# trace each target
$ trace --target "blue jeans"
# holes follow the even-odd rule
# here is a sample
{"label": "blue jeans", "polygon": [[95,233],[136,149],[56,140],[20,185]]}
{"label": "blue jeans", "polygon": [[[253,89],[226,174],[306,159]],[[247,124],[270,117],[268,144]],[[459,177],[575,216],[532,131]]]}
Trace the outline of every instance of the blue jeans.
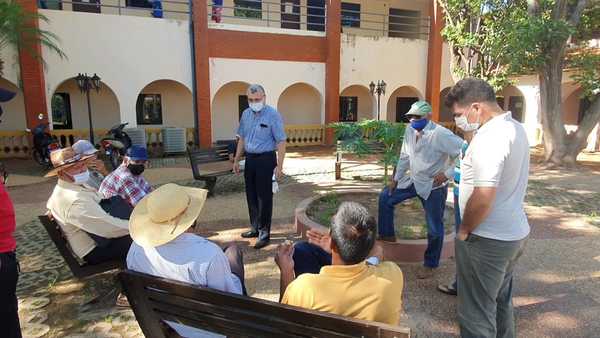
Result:
{"label": "blue jeans", "polygon": [[[461,222],[460,208],[459,205],[459,196],[455,194],[454,195],[454,206],[455,226],[455,233],[458,234]],[[455,277],[454,281],[451,286],[453,288],[456,290],[458,289],[457,282],[457,276],[455,273]]]}
{"label": "blue jeans", "polygon": [[438,267],[444,240],[444,218],[445,204],[447,196],[447,187],[442,187],[431,191],[430,196],[426,200],[418,196],[413,184],[407,188],[403,189],[395,189],[390,196],[387,186],[380,194],[379,199],[378,232],[380,237],[384,237],[395,236],[394,221],[394,206],[408,199],[412,198],[419,197],[425,211],[428,235],[427,234],[428,246],[424,256],[424,266],[434,268]]}
{"label": "blue jeans", "polygon": [[297,277],[304,273],[318,274],[323,266],[327,266],[332,264],[331,259],[332,259],[331,254],[328,253],[321,248],[305,241],[295,243],[294,247],[294,251],[293,255],[295,275]]}

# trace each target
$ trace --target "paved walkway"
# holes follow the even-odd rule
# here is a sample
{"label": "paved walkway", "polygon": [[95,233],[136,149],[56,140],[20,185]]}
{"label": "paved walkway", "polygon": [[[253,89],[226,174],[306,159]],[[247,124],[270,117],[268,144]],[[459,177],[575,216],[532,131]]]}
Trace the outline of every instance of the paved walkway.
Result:
{"label": "paved walkway", "polygon": [[[596,226],[600,212],[597,202],[600,198],[600,173],[586,169],[566,171],[544,171],[533,165],[527,202],[527,210],[532,226],[532,232],[526,252],[517,268],[515,284],[515,302],[519,337],[593,337],[600,333],[600,323],[597,319],[600,311],[600,223]],[[54,180],[40,179],[41,171],[30,161],[7,161],[6,165],[13,174],[9,182],[9,191],[16,205],[18,229],[16,233],[22,270],[18,290],[21,304],[21,316],[26,337],[140,337],[141,333],[130,310],[117,309],[110,298],[90,306],[80,305],[98,295],[106,293],[114,283],[110,273],[81,282],[74,280],[35,216],[45,211],[45,203],[54,185]],[[248,227],[242,177],[231,176],[217,183],[217,195],[207,201],[201,216],[202,235],[222,243],[235,241],[244,249],[248,292],[253,296],[273,300],[277,299],[279,280],[278,271],[272,259],[277,244],[287,239],[294,240],[293,211],[299,201],[312,195],[337,189],[372,187],[380,184],[366,180],[334,181],[332,153],[321,148],[289,154],[284,170],[287,175],[275,200],[273,227],[273,244],[260,252],[251,248],[252,241],[242,240],[238,235]],[[453,259],[443,263],[435,279],[417,282],[414,275],[418,265],[401,265],[406,277],[403,324],[411,327],[418,336],[429,337],[457,336],[456,299],[436,292],[435,285],[452,279],[454,268]],[[169,159],[154,162],[146,175],[156,185],[172,181],[190,185],[203,185],[194,181],[185,159]],[[361,165],[346,171],[345,177],[382,175],[378,165]]]}

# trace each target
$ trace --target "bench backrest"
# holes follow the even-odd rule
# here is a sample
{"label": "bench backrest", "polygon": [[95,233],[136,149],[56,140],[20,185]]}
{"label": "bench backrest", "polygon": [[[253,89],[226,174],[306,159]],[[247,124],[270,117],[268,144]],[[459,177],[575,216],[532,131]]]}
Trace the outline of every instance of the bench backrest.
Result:
{"label": "bench backrest", "polygon": [[145,336],[151,338],[168,336],[168,332],[165,328],[164,321],[172,321],[231,337],[396,337],[410,337],[410,329],[372,322],[362,321],[326,313],[308,310],[259,299],[241,296],[207,288],[193,286],[188,284],[135,272],[128,269],[118,274],[132,308]]}
{"label": "bench backrest", "polygon": [[228,152],[228,148],[227,144],[218,144],[213,147],[205,149],[195,150],[188,149],[188,154],[194,177],[200,176],[199,165],[201,164],[217,162],[225,161],[229,161]]}
{"label": "bench backrest", "polygon": [[58,224],[49,217],[45,215],[40,215],[38,218],[46,230],[49,236],[54,243],[57,249],[67,264],[74,276],[78,278],[83,278],[100,273],[116,269],[124,268],[124,262],[121,260],[115,260],[93,265],[87,264],[80,264],[78,260],[68,245],[67,239],[65,237]]}

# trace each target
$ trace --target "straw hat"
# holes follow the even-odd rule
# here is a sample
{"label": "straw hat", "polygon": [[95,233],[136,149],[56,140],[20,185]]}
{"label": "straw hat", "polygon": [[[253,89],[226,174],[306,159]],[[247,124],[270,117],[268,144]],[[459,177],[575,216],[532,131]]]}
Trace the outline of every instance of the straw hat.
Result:
{"label": "straw hat", "polygon": [[60,170],[64,170],[78,163],[86,160],[94,156],[92,155],[86,156],[82,156],[82,154],[78,154],[70,147],[66,147],[64,148],[55,150],[50,153],[50,159],[52,164],[54,168],[47,173],[44,177],[49,177],[56,176]]}
{"label": "straw hat", "polygon": [[130,235],[135,242],[143,247],[155,247],[168,243],[186,231],[195,221],[198,217],[202,209],[207,196],[208,191],[204,189],[185,187],[170,183],[162,186],[144,197],[135,207],[130,217],[129,226]]}

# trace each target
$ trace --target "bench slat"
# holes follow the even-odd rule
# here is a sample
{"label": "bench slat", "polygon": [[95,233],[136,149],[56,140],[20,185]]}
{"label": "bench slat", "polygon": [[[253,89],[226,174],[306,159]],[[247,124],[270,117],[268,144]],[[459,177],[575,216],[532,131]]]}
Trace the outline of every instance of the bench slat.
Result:
{"label": "bench slat", "polygon": [[160,328],[161,320],[166,319],[202,328],[207,328],[235,337],[241,336],[256,337],[280,337],[284,336],[301,337],[409,337],[411,330],[386,324],[364,321],[285,305],[260,299],[245,297],[162,278],[156,277],[128,270],[119,273],[121,282],[144,333],[148,337],[163,337],[167,334]]}
{"label": "bench slat", "polygon": [[[193,298],[186,298],[171,294],[161,293],[147,288],[150,304],[157,310],[167,310],[171,315],[180,314],[186,318],[210,321],[207,325],[202,327],[218,330],[218,327],[212,327],[212,324],[219,320],[232,323],[226,325],[225,329],[237,327],[236,322],[249,323],[241,325],[242,329],[249,330],[248,325],[255,326],[255,334],[260,334],[261,337],[272,331],[275,337],[281,337],[284,331],[286,336],[290,336],[294,335],[301,336],[326,337],[337,338],[348,338],[356,336],[338,333],[330,330],[309,326],[305,323],[299,324],[278,318],[269,313],[265,313],[254,308],[248,310],[235,306],[231,306],[229,302],[213,304],[209,302],[197,300]],[[279,330],[274,331],[271,329],[282,326],[286,327],[283,331]],[[230,334],[230,331],[214,331],[225,334]],[[371,335],[378,330],[371,330]],[[218,301],[224,301],[221,296]]]}
{"label": "bench slat", "polygon": [[40,215],[38,218],[44,227],[59,252],[67,264],[74,277],[82,279],[94,275],[116,269],[120,269],[124,267],[124,262],[121,260],[114,260],[92,265],[85,263],[81,265],[69,247],[67,240],[64,236],[57,223],[45,215]]}

